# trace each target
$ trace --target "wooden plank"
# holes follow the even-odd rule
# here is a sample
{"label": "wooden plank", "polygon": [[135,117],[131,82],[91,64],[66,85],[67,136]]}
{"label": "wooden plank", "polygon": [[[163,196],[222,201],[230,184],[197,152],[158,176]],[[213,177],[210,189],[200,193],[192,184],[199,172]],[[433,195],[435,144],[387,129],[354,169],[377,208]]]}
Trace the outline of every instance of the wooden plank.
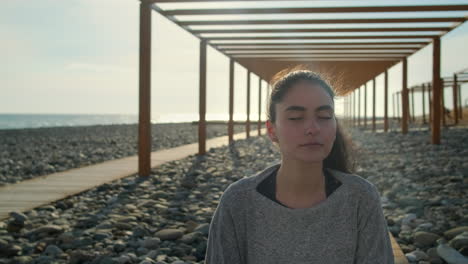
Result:
{"label": "wooden plank", "polygon": [[385,70],[384,75],[384,132],[388,132],[388,126],[389,128],[388,119],[388,70]]}
{"label": "wooden plank", "polygon": [[241,8],[207,9],[178,9],[163,11],[161,9],[160,13],[166,16],[202,15],[237,15],[241,14],[245,15],[250,14],[277,14],[322,13],[341,13],[372,12],[370,13],[379,12],[415,12],[438,11],[464,11],[468,10],[468,5],[414,5],[410,6],[354,6],[332,7],[315,7],[317,8],[309,7],[279,8]]}
{"label": "wooden plank", "polygon": [[292,28],[286,29],[201,29],[189,30],[194,34],[232,34],[255,33],[312,33],[335,32],[414,32],[437,31],[447,31],[451,30],[451,27],[385,27],[381,27],[363,28],[318,28],[296,29]]}
{"label": "wooden plank", "polygon": [[233,143],[234,127],[233,117],[234,107],[234,60],[230,57],[229,64],[229,115],[228,128],[228,132],[229,144]]}
{"label": "wooden plank", "polygon": [[391,18],[347,19],[290,19],[286,20],[282,19],[272,20],[206,20],[190,20],[180,21],[179,24],[183,26],[196,25],[270,25],[297,24],[352,24],[375,23],[422,23],[445,22],[457,22],[462,23],[467,19],[463,17],[434,17],[432,18]]}
{"label": "wooden plank", "polygon": [[396,241],[391,233],[389,232],[390,239],[391,241],[395,264],[407,264],[409,263],[407,259]]}
{"label": "wooden plank", "polygon": [[379,39],[427,39],[437,37],[440,35],[436,34],[422,35],[416,34],[411,34],[407,35],[355,35],[351,36],[347,35],[331,35],[309,36],[254,36],[248,36],[226,37],[203,37],[210,42],[218,40],[312,40],[335,39],[351,40],[360,39],[370,39],[374,40]]}

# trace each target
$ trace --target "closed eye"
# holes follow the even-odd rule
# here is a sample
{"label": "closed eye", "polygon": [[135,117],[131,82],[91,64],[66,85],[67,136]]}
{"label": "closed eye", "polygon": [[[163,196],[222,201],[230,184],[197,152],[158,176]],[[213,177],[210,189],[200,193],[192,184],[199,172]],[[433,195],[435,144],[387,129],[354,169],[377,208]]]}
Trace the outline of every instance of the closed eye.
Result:
{"label": "closed eye", "polygon": [[300,117],[296,117],[298,118],[289,118],[289,120],[299,120],[303,118]]}

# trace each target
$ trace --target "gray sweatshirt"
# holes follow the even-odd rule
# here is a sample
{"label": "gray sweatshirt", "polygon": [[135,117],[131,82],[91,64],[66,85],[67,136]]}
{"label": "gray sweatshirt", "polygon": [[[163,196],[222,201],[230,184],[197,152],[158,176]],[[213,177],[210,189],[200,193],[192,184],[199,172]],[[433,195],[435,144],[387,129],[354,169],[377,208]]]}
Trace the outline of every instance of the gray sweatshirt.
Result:
{"label": "gray sweatshirt", "polygon": [[210,224],[205,263],[210,264],[236,264],[240,263],[269,264],[276,263],[313,264],[394,264],[394,258],[386,221],[381,206],[379,193],[376,187],[368,181],[356,175],[348,174],[335,170],[327,169],[332,175],[342,183],[326,200],[312,207],[295,209],[285,207],[262,195],[256,190],[256,186],[278,168],[279,164],[275,164],[254,176],[243,178],[229,185],[221,197]]}

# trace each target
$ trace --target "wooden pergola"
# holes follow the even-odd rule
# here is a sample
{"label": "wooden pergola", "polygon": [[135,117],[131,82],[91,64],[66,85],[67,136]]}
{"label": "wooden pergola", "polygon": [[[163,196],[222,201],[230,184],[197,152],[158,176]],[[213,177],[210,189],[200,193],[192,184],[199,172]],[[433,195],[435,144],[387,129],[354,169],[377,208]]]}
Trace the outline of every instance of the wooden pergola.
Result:
{"label": "wooden pergola", "polygon": [[[468,10],[468,5],[424,5],[424,1],[418,0],[406,1],[404,5],[386,5],[364,6],[360,5],[338,6],[326,6],[326,1],[311,0],[307,3],[294,1],[268,1],[268,7],[263,0],[243,0],[242,8],[233,8],[224,0],[140,0],[140,58],[139,87],[140,91],[139,104],[139,174],[144,177],[150,174],[151,129],[150,124],[151,12],[156,11],[182,28],[200,39],[199,116],[199,154],[204,155],[206,146],[206,49],[208,44],[229,58],[229,117],[228,128],[229,142],[233,141],[233,128],[234,66],[236,62],[247,69],[247,115],[246,132],[249,136],[250,90],[250,76],[255,73],[261,80],[269,80],[279,71],[303,63],[310,69],[327,76],[339,95],[347,95],[348,105],[346,115],[360,124],[360,106],[356,114],[356,107],[360,99],[361,87],[372,79],[375,92],[375,79],[380,73],[385,73],[384,131],[388,129],[387,107],[388,93],[387,69],[401,62],[403,66],[403,78],[401,98],[402,106],[401,133],[407,133],[408,127],[407,57],[428,45],[433,44],[432,110],[434,121],[431,127],[432,144],[440,144],[440,101],[442,85],[440,74],[440,40],[443,35],[465,22],[465,14],[459,14]],[[375,130],[375,95],[373,101],[373,126]],[[184,4],[197,7],[187,9]],[[259,101],[261,101],[261,89],[259,89]],[[359,92],[358,101],[355,94]]]}

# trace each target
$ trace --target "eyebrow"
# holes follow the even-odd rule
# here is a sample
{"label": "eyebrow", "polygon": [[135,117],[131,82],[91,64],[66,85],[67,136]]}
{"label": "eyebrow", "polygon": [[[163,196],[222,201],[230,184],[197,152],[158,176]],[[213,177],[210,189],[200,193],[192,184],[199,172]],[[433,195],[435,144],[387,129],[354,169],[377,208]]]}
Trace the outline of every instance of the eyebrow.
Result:
{"label": "eyebrow", "polygon": [[[302,106],[298,106],[292,105],[294,106],[288,106],[290,107],[286,108],[285,112],[292,111],[301,111],[305,112],[306,110],[306,108]],[[324,105],[317,107],[315,110],[315,112],[325,111],[328,110],[332,112],[334,111],[333,107],[332,107],[329,105]]]}

